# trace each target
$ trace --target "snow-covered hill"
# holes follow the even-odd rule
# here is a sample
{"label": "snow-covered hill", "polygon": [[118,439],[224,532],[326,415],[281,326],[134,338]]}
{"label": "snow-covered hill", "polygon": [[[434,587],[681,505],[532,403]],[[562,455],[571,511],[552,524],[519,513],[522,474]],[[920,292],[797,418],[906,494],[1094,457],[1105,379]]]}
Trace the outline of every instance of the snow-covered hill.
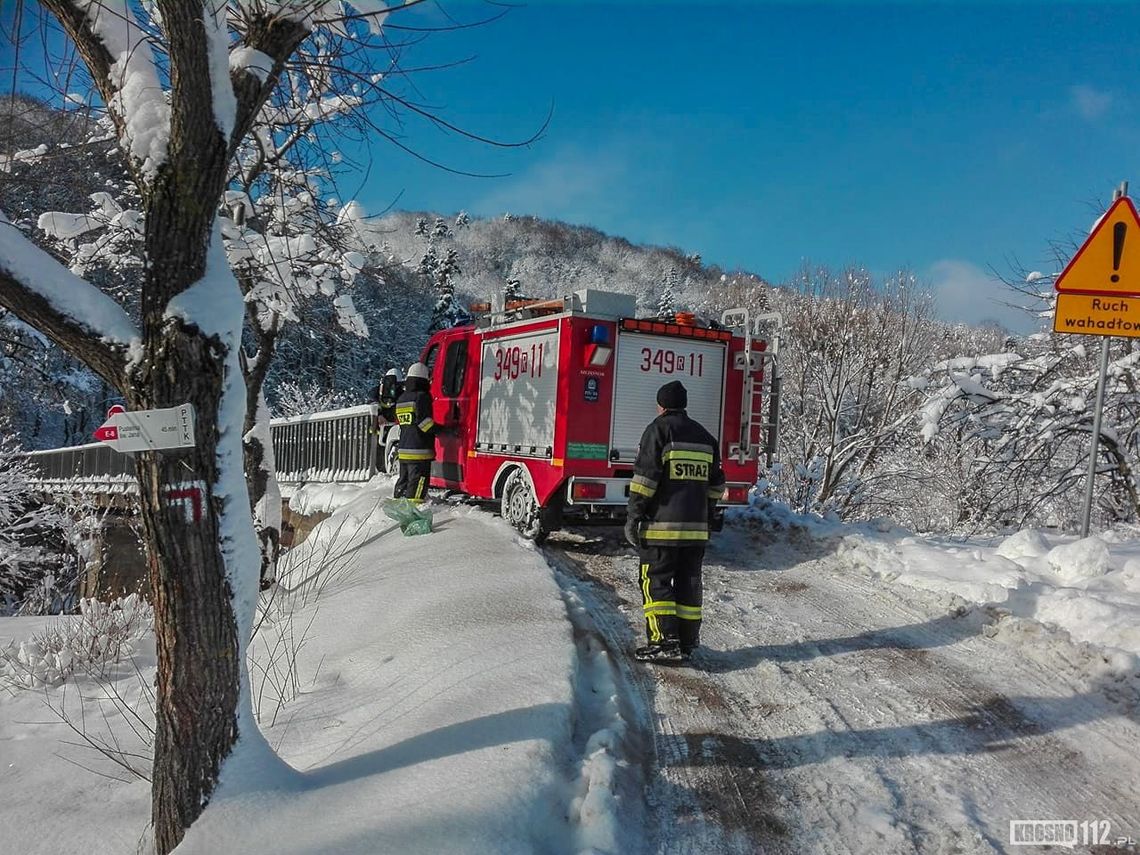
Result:
{"label": "snow-covered hill", "polygon": [[[457,250],[461,271],[456,289],[471,298],[484,299],[501,292],[508,280],[515,279],[522,294],[535,297],[552,297],[585,287],[637,295],[642,312],[656,312],[664,284],[673,279],[678,306],[713,313],[739,300],[741,294],[753,290],[754,306],[767,301],[767,283],[757,274],[725,270],[702,263],[699,255],[681,248],[635,245],[620,237],[607,235],[595,229],[527,216],[470,218],[463,214],[444,220],[449,233],[437,242]],[[361,229],[387,258],[415,266],[426,250],[429,236],[417,234],[417,222],[433,224],[440,216],[431,212],[396,212],[374,220],[364,220]]]}

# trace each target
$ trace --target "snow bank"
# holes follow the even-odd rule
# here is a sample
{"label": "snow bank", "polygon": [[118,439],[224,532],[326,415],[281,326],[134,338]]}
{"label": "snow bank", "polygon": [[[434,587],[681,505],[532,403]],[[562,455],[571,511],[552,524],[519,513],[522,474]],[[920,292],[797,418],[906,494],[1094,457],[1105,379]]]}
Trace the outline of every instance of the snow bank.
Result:
{"label": "snow bank", "polygon": [[1062,579],[1072,582],[1103,576],[1111,569],[1109,565],[1110,558],[1107,544],[1095,536],[1057,546],[1047,554],[1046,559],[1053,571]]}
{"label": "snow bank", "polygon": [[1067,633],[1073,640],[1098,645],[1124,672],[1140,670],[1140,545],[1134,532],[1111,532],[1083,539],[1062,535],[1047,535],[1035,530],[1020,531],[1002,540],[982,539],[960,543],[913,536],[906,532],[881,532],[867,526],[844,527],[838,551],[857,569],[873,577],[951,595],[970,603],[997,607],[1001,613],[1046,624]]}
{"label": "snow bank", "polygon": [[[60,675],[40,659],[35,668],[42,679],[37,689],[16,689],[0,680],[0,830],[0,852],[34,855],[68,852],[113,855],[136,852],[150,813],[150,787],[146,781],[103,757],[70,727],[67,720],[94,741],[131,754],[123,758],[135,769],[148,774],[147,748],[138,716],[154,721],[149,703],[152,696],[155,658],[152,636],[135,644],[132,659],[104,669],[97,680],[80,669],[62,685],[48,688]],[[0,618],[0,649],[20,649],[83,619],[79,616],[57,617]]]}
{"label": "snow bank", "polygon": [[1105,667],[1117,674],[1140,675],[1140,528],[1121,528],[1083,539],[1029,529],[1004,537],[954,541],[916,536],[885,519],[850,526],[813,516],[795,514],[782,504],[760,498],[749,508],[728,511],[728,520],[746,521],[835,544],[836,552],[852,569],[874,578],[947,595],[947,606],[956,609],[979,604],[1008,617],[1000,625],[1009,638],[1037,643],[1042,634],[1010,629],[1004,624],[1015,619],[1043,625],[1078,643],[1095,645],[1100,654],[1089,654],[1090,670]]}
{"label": "snow bank", "polygon": [[[287,762],[302,774],[295,779],[249,780],[236,773],[224,779],[210,806],[179,849],[180,853],[271,851],[277,853],[352,852],[502,852],[565,851],[578,828],[566,818],[580,780],[572,762],[571,736],[576,718],[576,652],[564,605],[551,571],[535,551],[513,547],[514,534],[491,517],[471,509],[436,508],[437,531],[428,537],[403,537],[379,507],[387,491],[374,488],[339,493],[340,508],[314,530],[280,571],[281,596],[294,598],[296,626],[310,626],[297,663],[302,693],[265,732]],[[575,804],[580,814],[607,809],[602,787],[589,787],[589,805]]]}
{"label": "snow bank", "polygon": [[382,496],[391,494],[391,479],[387,476],[378,476],[367,485],[355,484],[321,483],[309,482],[296,489],[289,500],[289,508],[296,513],[304,516],[320,513],[331,513],[356,501],[367,491],[379,491]]}
{"label": "snow bank", "polygon": [[1016,562],[1022,559],[1034,559],[1044,556],[1050,551],[1051,547],[1048,541],[1042,533],[1034,529],[1024,529],[1006,538],[995,550],[995,554]]}

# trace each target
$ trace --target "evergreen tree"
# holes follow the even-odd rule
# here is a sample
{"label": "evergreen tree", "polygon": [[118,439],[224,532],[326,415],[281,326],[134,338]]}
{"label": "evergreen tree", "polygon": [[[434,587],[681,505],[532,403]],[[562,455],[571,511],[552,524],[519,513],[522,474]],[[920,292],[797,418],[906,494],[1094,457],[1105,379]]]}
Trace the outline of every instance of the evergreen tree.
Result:
{"label": "evergreen tree", "polygon": [[466,322],[469,318],[468,313],[454,301],[454,280],[461,272],[458,259],[458,252],[454,249],[448,249],[445,255],[437,261],[433,273],[433,281],[437,297],[437,301],[433,311],[430,330],[435,331],[451,327]]}
{"label": "evergreen tree", "polygon": [[676,294],[679,284],[679,276],[675,268],[671,267],[666,275],[657,307],[657,316],[668,321],[674,320],[676,313]]}
{"label": "evergreen tree", "polygon": [[439,260],[434,242],[428,244],[428,246],[424,254],[421,258],[416,268],[416,272],[425,276],[434,276],[435,271],[439,263]]}

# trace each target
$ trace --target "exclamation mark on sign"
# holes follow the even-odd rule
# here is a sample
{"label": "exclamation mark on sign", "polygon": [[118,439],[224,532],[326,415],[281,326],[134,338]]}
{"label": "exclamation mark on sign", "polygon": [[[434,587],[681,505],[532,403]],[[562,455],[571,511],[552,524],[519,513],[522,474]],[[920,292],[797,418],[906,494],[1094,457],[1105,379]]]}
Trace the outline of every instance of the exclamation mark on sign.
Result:
{"label": "exclamation mark on sign", "polygon": [[1114,272],[1110,278],[1113,283],[1119,282],[1120,278],[1118,273],[1123,250],[1127,227],[1126,222],[1118,222],[1114,224],[1113,239],[1113,268]]}

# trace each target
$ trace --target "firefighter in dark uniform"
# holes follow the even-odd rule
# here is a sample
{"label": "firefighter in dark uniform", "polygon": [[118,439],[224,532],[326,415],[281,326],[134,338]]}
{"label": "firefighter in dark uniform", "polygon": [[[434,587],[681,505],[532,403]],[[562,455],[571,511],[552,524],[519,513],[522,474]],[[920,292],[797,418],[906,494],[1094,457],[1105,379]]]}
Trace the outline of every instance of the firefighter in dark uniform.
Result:
{"label": "firefighter in dark uniform", "polygon": [[396,413],[396,405],[404,390],[404,384],[398,369],[392,368],[386,372],[376,390],[376,396],[379,406],[379,416],[384,422],[393,423],[397,422]]}
{"label": "firefighter in dark uniform", "polygon": [[432,400],[429,389],[429,376],[427,366],[419,362],[410,366],[404,386],[404,391],[396,403],[396,419],[400,428],[398,453],[399,473],[395,486],[394,497],[403,497],[418,501],[426,501],[430,475],[431,463],[435,456],[435,436],[437,428],[432,416]]}
{"label": "firefighter in dark uniform", "polygon": [[686,414],[687,390],[675,380],[662,386],[657,392],[658,416],[642,434],[631,483],[625,534],[630,543],[640,550],[640,586],[649,645],[636,649],[635,657],[644,661],[686,662],[698,645],[702,613],[702,564],[711,522],[726,486],[717,441],[704,427]]}

